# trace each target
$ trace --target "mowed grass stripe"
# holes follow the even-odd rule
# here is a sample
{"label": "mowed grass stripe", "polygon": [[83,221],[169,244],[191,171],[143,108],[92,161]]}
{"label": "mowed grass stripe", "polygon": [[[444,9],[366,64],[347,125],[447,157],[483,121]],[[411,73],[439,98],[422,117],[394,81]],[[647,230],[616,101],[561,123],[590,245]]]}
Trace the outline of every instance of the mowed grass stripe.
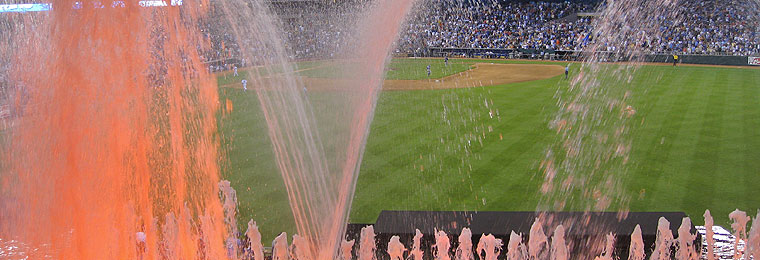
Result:
{"label": "mowed grass stripe", "polygon": [[744,111],[746,111],[743,122],[745,122],[745,138],[741,141],[744,146],[744,161],[745,165],[742,179],[746,188],[747,192],[744,199],[737,201],[738,207],[745,208],[757,207],[760,203],[760,196],[757,195],[757,188],[760,181],[760,152],[760,124],[760,109],[756,109],[760,106],[760,90],[757,86],[757,82],[760,82],[760,74],[756,73],[748,73],[747,79],[743,83],[751,86],[743,88],[747,94],[743,95],[745,104]]}
{"label": "mowed grass stripe", "polygon": [[723,135],[723,121],[725,105],[725,96],[726,92],[724,88],[729,86],[716,87],[716,82],[726,82],[726,75],[722,73],[718,73],[706,72],[704,82],[709,84],[696,85],[695,87],[705,88],[703,93],[707,94],[707,98],[706,103],[702,104],[704,108],[696,146],[694,150],[691,169],[687,173],[681,183],[686,184],[685,191],[682,195],[682,205],[698,204],[702,201],[709,203],[716,197],[716,186],[705,183],[710,179],[700,178],[700,176],[717,176],[719,168],[718,163],[722,161],[722,156],[721,147]]}
{"label": "mowed grass stripe", "polygon": [[[699,148],[699,141],[697,137],[701,129],[703,117],[705,111],[704,107],[712,82],[710,75],[701,74],[684,67],[672,72],[678,74],[680,78],[668,87],[680,88],[681,92],[673,100],[674,111],[667,116],[665,120],[673,121],[677,126],[669,130],[672,136],[664,138],[662,156],[666,159],[661,161],[662,169],[650,185],[654,185],[657,189],[648,204],[657,206],[657,201],[670,201],[670,211],[676,211],[681,210],[684,196],[691,196],[687,191],[688,176],[692,170],[693,157],[692,153]],[[666,121],[666,127],[670,127],[670,123]],[[641,163],[649,163],[647,160]]]}
{"label": "mowed grass stripe", "polygon": [[[742,129],[743,137],[738,141],[742,144],[743,172],[753,172],[757,173],[760,169],[760,134],[760,110],[756,109],[760,106],[760,88],[754,87],[743,87],[741,92],[742,104],[741,108],[744,112],[742,118]],[[760,183],[760,173],[758,174],[745,174],[742,180],[749,189],[756,188],[758,183]],[[745,82],[760,82],[760,74],[756,73],[745,73]],[[760,204],[760,198],[755,197],[754,200],[755,205]]]}
{"label": "mowed grass stripe", "polygon": [[568,82],[559,77],[544,80],[545,88],[535,82],[513,84],[502,87],[522,95],[512,95],[508,93],[502,101],[510,106],[502,111],[502,122],[494,132],[494,138],[498,138],[498,134],[502,134],[503,140],[492,142],[486,145],[482,151],[484,164],[476,169],[475,173],[476,177],[480,176],[489,177],[481,184],[489,187],[483,195],[485,205],[476,205],[482,210],[534,210],[537,202],[537,190],[532,188],[537,187],[540,180],[534,179],[539,158],[543,158],[546,145],[551,137],[548,127],[548,118],[542,115],[552,115],[556,109],[553,96],[557,87],[563,88],[568,86]]}
{"label": "mowed grass stripe", "polygon": [[[731,79],[721,77],[719,79],[724,85],[712,89],[711,98],[706,105],[706,112],[704,116],[703,127],[699,137],[701,149],[695,152],[695,167],[705,167],[700,169],[703,176],[713,176],[706,180],[712,183],[707,189],[706,195],[723,200],[734,200],[734,194],[727,194],[723,190],[735,185],[730,180],[735,179],[733,175],[738,174],[734,168],[739,165],[730,161],[734,154],[728,154],[725,148],[728,146],[733,145],[724,134],[731,129],[726,129],[725,122],[726,115],[730,116],[737,115],[737,113],[725,113],[727,106],[725,99],[727,88],[731,88]],[[706,186],[705,182],[700,186]]]}
{"label": "mowed grass stripe", "polygon": [[[668,152],[672,147],[672,142],[663,142],[666,140],[671,141],[678,132],[670,130],[675,129],[680,129],[683,120],[667,120],[671,116],[684,113],[685,109],[677,109],[671,104],[662,102],[658,105],[644,108],[640,108],[639,112],[645,121],[641,128],[633,138],[638,138],[643,143],[647,143],[651,149],[641,150],[643,160],[654,162],[662,162],[667,160]],[[638,174],[650,177],[654,177],[656,173],[662,171],[662,168],[652,168],[658,164],[645,164],[640,166]],[[658,93],[658,95],[675,95],[682,90],[674,87],[671,91]]]}
{"label": "mowed grass stripe", "polygon": [[[724,157],[728,160],[728,164],[733,165],[735,178],[742,180],[752,179],[752,177],[741,173],[751,171],[747,164],[753,164],[757,167],[758,156],[753,159],[749,157],[758,146],[752,146],[755,148],[750,148],[752,143],[757,144],[757,136],[749,143],[744,143],[744,136],[753,136],[753,131],[744,126],[748,124],[754,124],[756,127],[758,121],[756,113],[750,113],[753,109],[749,108],[745,113],[725,113],[724,124],[724,135],[727,142],[725,142]],[[742,73],[729,82],[726,108],[730,111],[744,111],[746,106],[747,99],[752,97],[745,97],[742,85],[749,81],[753,78],[751,74]],[[742,186],[744,189],[745,193],[757,188],[759,182],[749,183],[745,181]],[[755,128],[755,133],[759,131],[760,129]],[[754,115],[754,119],[750,116]],[[753,168],[757,170],[760,168]]]}
{"label": "mowed grass stripe", "polygon": [[493,169],[495,166],[507,168],[518,159],[521,155],[538,149],[542,150],[546,148],[545,143],[540,141],[544,140],[548,132],[543,121],[537,121],[534,115],[539,114],[544,109],[542,104],[537,102],[531,105],[525,106],[521,112],[516,114],[517,116],[509,118],[503,121],[504,123],[497,128],[498,133],[493,138],[499,139],[498,134],[504,136],[502,140],[492,142],[486,145],[483,151],[483,160],[492,162],[477,169]]}
{"label": "mowed grass stripe", "polygon": [[[745,108],[743,99],[756,97],[757,87],[751,80],[756,79],[751,73],[742,73],[725,80],[726,91],[735,95],[729,98],[725,107],[734,109],[728,111],[742,111],[742,113],[725,113],[724,124],[725,141],[721,144],[726,148],[721,151],[721,164],[716,171],[715,175],[719,180],[718,191],[719,197],[724,199],[715,202],[716,204],[725,203],[729,201],[738,202],[736,208],[752,207],[759,204],[757,197],[745,198],[746,194],[756,192],[760,177],[756,174],[745,174],[750,171],[758,172],[758,160],[757,153],[752,150],[757,150],[758,144],[757,128],[752,131],[741,131],[742,125],[748,124],[757,126],[760,119],[757,114],[757,108]],[[747,135],[749,144],[755,144],[750,147],[742,142],[745,138],[740,135]],[[728,214],[732,209],[726,209],[715,213]],[[748,163],[753,164],[755,168],[744,167]],[[743,95],[748,91],[755,94],[749,94],[749,98]],[[746,156],[738,156],[743,154]]]}
{"label": "mowed grass stripe", "polygon": [[[637,169],[632,170],[630,174],[635,176],[629,180],[632,184],[628,190],[634,197],[632,206],[636,208],[637,204],[644,205],[646,200],[638,200],[634,195],[649,197],[658,193],[652,190],[651,182],[656,182],[664,174],[667,163],[675,140],[683,124],[683,115],[687,112],[687,107],[674,104],[678,101],[686,101],[685,104],[689,104],[694,94],[688,89],[671,85],[675,82],[682,82],[684,76],[680,74],[673,74],[673,71],[661,71],[645,70],[641,73],[648,77],[657,76],[661,78],[656,85],[646,91],[646,95],[636,98],[640,110],[637,114],[641,115],[645,122],[636,133],[632,139],[649,145],[634,147],[634,162],[640,161],[649,163],[636,164]],[[638,157],[636,153],[642,153]]]}

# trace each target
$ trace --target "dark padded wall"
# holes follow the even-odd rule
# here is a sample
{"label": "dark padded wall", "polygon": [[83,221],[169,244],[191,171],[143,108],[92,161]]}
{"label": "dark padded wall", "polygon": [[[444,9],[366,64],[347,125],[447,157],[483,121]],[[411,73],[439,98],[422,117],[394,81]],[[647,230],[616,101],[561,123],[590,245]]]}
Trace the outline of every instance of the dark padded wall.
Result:
{"label": "dark padded wall", "polygon": [[[574,60],[578,58],[579,52],[571,51],[562,51],[531,49],[482,49],[460,48],[430,48],[419,55],[426,56],[461,55],[474,56],[505,57],[511,53],[519,53],[524,55],[539,54],[555,54],[561,58]],[[679,55],[679,63],[684,64],[724,65],[735,66],[750,66],[747,56],[725,56],[703,55]],[[669,54],[644,55],[643,61],[648,62],[669,63],[673,63],[673,56]],[[610,61],[625,61],[614,57],[610,52]]]}
{"label": "dark padded wall", "polygon": [[[744,66],[749,66],[747,56],[719,56],[697,55],[679,55],[680,63],[689,64],[721,65]],[[645,59],[645,61],[650,62],[656,62],[673,63],[673,55],[648,55]]]}
{"label": "dark padded wall", "polygon": [[[441,230],[447,233],[452,243],[452,251],[457,247],[457,239],[464,227],[470,228],[473,235],[472,240],[475,247],[483,234],[492,234],[503,241],[502,255],[506,249],[512,231],[522,235],[523,243],[527,244],[530,229],[539,213],[533,212],[500,212],[422,211],[382,211],[374,225],[378,255],[382,259],[387,257],[385,250],[392,235],[398,235],[406,247],[410,249],[415,229],[419,229],[423,235],[422,243],[426,258],[431,256],[431,247],[434,243],[434,230]],[[606,234],[611,233],[615,236],[615,251],[619,259],[627,259],[630,236],[636,225],[640,225],[647,255],[651,254],[656,237],[659,217],[665,217],[670,223],[670,229],[677,238],[677,230],[686,214],[682,212],[631,212],[624,216],[616,212],[549,212],[542,215],[544,232],[550,239],[556,226],[561,223],[566,229],[565,237],[574,255],[584,254],[597,254],[587,250],[590,243],[603,243]],[[347,233],[348,239],[355,239],[358,246],[360,228],[370,224],[351,224]],[[696,234],[696,228],[692,225],[691,232]],[[701,237],[694,244],[700,246]],[[586,256],[593,260],[593,255]]]}

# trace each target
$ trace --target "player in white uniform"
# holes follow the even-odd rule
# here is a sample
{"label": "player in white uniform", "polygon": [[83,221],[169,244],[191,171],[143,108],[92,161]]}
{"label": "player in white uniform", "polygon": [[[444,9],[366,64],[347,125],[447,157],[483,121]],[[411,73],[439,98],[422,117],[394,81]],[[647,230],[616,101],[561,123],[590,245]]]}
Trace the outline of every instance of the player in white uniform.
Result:
{"label": "player in white uniform", "polygon": [[243,79],[242,82],[241,81],[244,91],[247,91],[247,80]]}
{"label": "player in white uniform", "polygon": [[233,67],[234,75],[234,76],[238,76],[238,70],[237,66],[235,66]]}

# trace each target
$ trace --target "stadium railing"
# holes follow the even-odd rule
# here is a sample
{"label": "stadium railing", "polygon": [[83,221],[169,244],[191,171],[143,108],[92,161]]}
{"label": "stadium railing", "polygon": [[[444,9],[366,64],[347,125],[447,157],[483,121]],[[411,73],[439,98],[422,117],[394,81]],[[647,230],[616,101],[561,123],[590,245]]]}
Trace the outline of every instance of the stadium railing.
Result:
{"label": "stadium railing", "polygon": [[[427,49],[410,54],[411,56],[444,57],[442,56],[457,57],[501,58],[510,59],[530,59],[553,60],[562,60],[575,61],[580,60],[585,56],[589,56],[588,52],[572,50],[530,49],[515,48],[507,49],[467,48],[447,48],[429,47]],[[597,57],[603,61],[612,62],[624,62],[633,60],[637,61],[663,63],[673,63],[673,54],[679,55],[679,63],[688,64],[720,65],[741,66],[756,66],[760,65],[760,57],[754,56],[745,56],[722,54],[707,55],[703,54],[663,53],[656,53],[641,55],[633,57],[628,57],[615,52],[597,52]]]}

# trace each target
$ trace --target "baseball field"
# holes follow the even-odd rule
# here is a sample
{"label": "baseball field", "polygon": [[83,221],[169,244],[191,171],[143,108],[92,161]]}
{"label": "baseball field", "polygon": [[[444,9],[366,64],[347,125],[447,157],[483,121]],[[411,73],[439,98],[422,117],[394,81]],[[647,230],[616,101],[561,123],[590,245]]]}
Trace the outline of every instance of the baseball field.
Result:
{"label": "baseball field", "polygon": [[[494,60],[452,59],[447,66],[442,59],[394,59],[389,64],[383,91],[380,95],[362,163],[350,216],[352,223],[373,223],[381,210],[439,210],[530,211],[536,209],[542,177],[539,165],[556,134],[548,125],[557,110],[557,100],[571,83],[563,75],[566,63]],[[632,142],[626,173],[620,176],[625,188],[620,191],[631,198],[628,208],[633,211],[684,211],[699,225],[703,224],[702,215],[705,209],[711,209],[717,225],[729,226],[728,213],[738,208],[754,215],[760,204],[760,173],[760,79],[760,70],[749,68],[694,66],[670,66],[651,64],[638,67],[629,84],[608,87],[627,87],[632,95],[628,101],[636,110],[634,121],[639,122],[629,138]],[[239,83],[247,74],[243,70],[239,76],[219,75],[220,97],[234,108],[220,120],[226,160],[223,164],[223,178],[229,179],[238,192],[240,221],[257,220],[266,242],[282,231],[295,233],[284,186],[273,158],[264,120],[254,91],[243,92]],[[330,62],[309,62],[298,65],[297,71],[310,89],[319,89],[331,74]],[[577,74],[580,65],[570,65],[570,76]],[[431,75],[427,76],[426,65],[431,65]],[[611,210],[621,209],[620,205],[611,205]]]}

